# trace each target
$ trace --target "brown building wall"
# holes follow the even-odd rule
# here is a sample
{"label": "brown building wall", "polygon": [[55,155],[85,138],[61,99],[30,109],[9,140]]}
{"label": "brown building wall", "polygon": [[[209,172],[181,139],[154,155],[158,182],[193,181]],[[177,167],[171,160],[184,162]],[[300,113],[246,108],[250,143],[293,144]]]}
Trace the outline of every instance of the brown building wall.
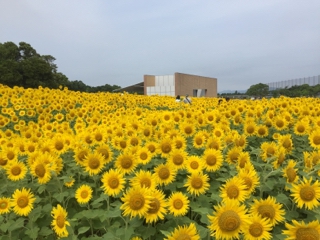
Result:
{"label": "brown building wall", "polygon": [[178,73],[175,73],[175,94],[178,95],[185,96],[187,93],[189,96],[193,96],[193,90],[196,89],[206,89],[206,97],[217,97],[217,78],[213,78],[205,77],[194,75]]}
{"label": "brown building wall", "polygon": [[146,88],[149,87],[155,86],[155,76],[153,75],[144,75],[144,92],[145,96],[147,92]]}

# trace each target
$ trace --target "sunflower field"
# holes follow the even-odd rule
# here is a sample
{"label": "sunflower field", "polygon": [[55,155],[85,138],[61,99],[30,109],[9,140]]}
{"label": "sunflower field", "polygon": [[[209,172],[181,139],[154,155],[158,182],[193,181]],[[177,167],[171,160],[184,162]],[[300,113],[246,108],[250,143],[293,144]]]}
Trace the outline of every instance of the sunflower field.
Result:
{"label": "sunflower field", "polygon": [[87,239],[152,240],[246,239],[250,240],[277,239],[320,240],[320,98],[279,98],[256,100],[234,100],[218,102],[218,98],[193,98],[192,105],[175,102],[175,98],[167,96],[150,96],[110,93],[81,93],[62,88],[54,90],[46,88],[28,89],[0,85],[0,239],[38,239]]}

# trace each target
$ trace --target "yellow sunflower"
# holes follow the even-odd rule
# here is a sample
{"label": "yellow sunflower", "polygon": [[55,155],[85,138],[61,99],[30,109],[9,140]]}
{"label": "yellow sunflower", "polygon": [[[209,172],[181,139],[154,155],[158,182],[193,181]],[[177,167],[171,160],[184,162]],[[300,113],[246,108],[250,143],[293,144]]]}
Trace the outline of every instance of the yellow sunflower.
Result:
{"label": "yellow sunflower", "polygon": [[11,200],[10,198],[2,197],[0,199],[0,215],[2,214],[6,214],[10,212],[11,210]]}
{"label": "yellow sunflower", "polygon": [[124,188],[126,180],[125,180],[123,172],[122,174],[119,169],[110,169],[109,171],[104,173],[101,179],[102,185],[103,183],[102,187],[105,193],[106,194],[114,197],[118,195]]}
{"label": "yellow sunflower", "polygon": [[281,167],[285,160],[287,154],[287,150],[283,147],[281,145],[278,149],[278,151],[276,153],[273,163],[274,168],[277,169],[280,167]]}
{"label": "yellow sunflower", "polygon": [[223,163],[223,156],[220,150],[212,149],[206,149],[204,153],[202,157],[202,158],[204,161],[204,166],[207,172],[215,172],[218,170],[219,170]]}
{"label": "yellow sunflower", "polygon": [[263,125],[258,125],[257,128],[256,133],[257,131],[257,136],[262,138],[268,136],[269,133],[268,130],[267,126]]}
{"label": "yellow sunflower", "polygon": [[157,185],[167,185],[173,182],[174,181],[176,176],[177,170],[171,167],[167,164],[161,164],[154,168],[154,175]]}
{"label": "yellow sunflower", "polygon": [[209,215],[208,216],[210,224],[208,227],[211,232],[211,236],[213,236],[217,239],[223,239],[230,240],[234,239],[239,238],[240,233],[244,231],[244,230],[250,223],[246,208],[237,201],[235,200],[228,200],[220,204],[216,205],[214,208],[213,216]]}
{"label": "yellow sunflower", "polygon": [[191,194],[197,196],[201,195],[199,194],[204,194],[209,188],[210,184],[207,182],[209,182],[209,178],[207,174],[203,174],[202,172],[195,172],[188,176],[188,177],[187,181],[184,186],[187,187],[187,191]]}
{"label": "yellow sunflower", "polygon": [[292,151],[293,147],[293,143],[291,138],[292,138],[291,134],[287,134],[285,135],[280,135],[278,139],[279,143],[279,145],[283,147],[284,149],[285,147],[286,153],[290,153]]}
{"label": "yellow sunflower", "polygon": [[167,201],[166,201],[164,193],[162,191],[155,189],[153,189],[150,194],[151,198],[150,207],[145,216],[146,222],[147,223],[152,223],[156,222],[160,219],[163,220],[167,211]]}
{"label": "yellow sunflower", "polygon": [[309,121],[307,119],[304,119],[297,121],[294,126],[293,129],[295,134],[298,135],[302,136],[304,135],[308,135],[310,130]]}
{"label": "yellow sunflower", "polygon": [[149,171],[141,170],[137,172],[135,172],[135,176],[133,176],[130,180],[132,188],[133,187],[144,187],[152,189],[155,189],[156,185],[156,183],[155,176]]}
{"label": "yellow sunflower", "polygon": [[318,129],[312,131],[309,136],[309,142],[311,146],[318,150],[320,149],[320,128],[316,128]]}
{"label": "yellow sunflower", "polygon": [[253,121],[246,121],[246,123],[244,125],[243,130],[244,134],[248,136],[252,136],[256,135],[257,127],[256,123]]}
{"label": "yellow sunflower", "polygon": [[115,162],[115,167],[125,174],[128,174],[134,171],[138,164],[137,157],[133,154],[132,154],[128,151],[123,152],[125,153],[120,154],[117,158]]}
{"label": "yellow sunflower", "polygon": [[123,210],[123,215],[132,217],[138,216],[141,218],[146,216],[148,212],[151,207],[150,205],[152,200],[151,191],[147,188],[129,188],[121,199],[123,203],[120,207],[121,210]]}
{"label": "yellow sunflower", "polygon": [[187,142],[186,144],[186,139],[182,136],[177,136],[173,138],[172,141],[174,148],[177,149],[185,150],[186,146]]}
{"label": "yellow sunflower", "polygon": [[36,199],[30,189],[22,188],[22,190],[16,189],[13,194],[12,196],[12,200],[11,205],[12,203],[13,210],[17,215],[24,216],[28,216],[28,215],[31,211],[33,208],[33,204]]}
{"label": "yellow sunflower", "polygon": [[247,165],[245,164],[251,164],[250,156],[249,152],[245,152],[247,151],[243,152],[243,151],[241,152],[240,153],[238,157],[238,166],[239,168],[243,168]]}
{"label": "yellow sunflower", "polygon": [[195,147],[197,149],[203,148],[206,144],[206,138],[203,133],[204,132],[197,132],[193,137],[193,147]]}
{"label": "yellow sunflower", "polygon": [[158,147],[158,143],[153,141],[148,141],[145,145],[145,146],[152,155],[155,154],[156,154]]}
{"label": "yellow sunflower", "polygon": [[238,164],[238,160],[241,152],[242,152],[242,148],[238,147],[232,147],[227,153],[226,157],[226,161],[230,164]]}
{"label": "yellow sunflower", "polygon": [[58,203],[57,207],[53,207],[52,212],[51,210],[51,215],[53,218],[51,225],[56,234],[60,237],[58,238],[66,237],[68,236],[68,232],[66,228],[66,226],[70,226],[70,224],[67,220],[67,213],[65,209],[59,204]]}
{"label": "yellow sunflower", "polygon": [[172,140],[169,138],[163,138],[159,144],[158,147],[158,153],[161,154],[162,157],[168,157],[173,150],[174,150],[174,146]]}
{"label": "yellow sunflower", "polygon": [[282,204],[276,202],[275,198],[270,196],[269,195],[267,199],[263,199],[257,200],[259,199],[254,199],[254,203],[252,205],[250,209],[250,214],[257,214],[264,218],[265,218],[269,219],[272,226],[274,226],[280,222],[282,222],[286,219],[284,219],[285,212],[282,208]]}
{"label": "yellow sunflower", "polygon": [[88,155],[86,155],[83,166],[84,166],[86,171],[88,172],[90,176],[99,174],[102,170],[104,166],[105,162],[103,155],[97,152],[93,153],[88,153]]}
{"label": "yellow sunflower", "polygon": [[269,220],[260,216],[256,214],[251,216],[250,217],[250,224],[244,227],[244,239],[249,240],[268,240],[272,239],[271,230],[272,230],[272,226],[269,221]]}
{"label": "yellow sunflower", "polygon": [[254,168],[251,164],[246,164],[246,166],[245,167],[240,169],[237,176],[243,180],[246,187],[245,189],[248,193],[249,195],[254,192],[256,188],[260,183],[258,174]]}
{"label": "yellow sunflower", "polygon": [[71,176],[70,175],[68,180],[65,180],[64,185],[69,188],[73,186],[75,182],[75,179]]}
{"label": "yellow sunflower", "polygon": [[292,220],[293,225],[289,224],[290,223],[285,223],[286,230],[283,230],[283,234],[287,236],[285,240],[302,240],[306,239],[311,240],[316,240],[320,239],[320,222],[317,220],[307,223],[307,224],[303,221],[299,222],[295,220]]}
{"label": "yellow sunflower", "polygon": [[298,178],[297,171],[298,169],[295,168],[296,164],[296,161],[294,160],[289,160],[288,164],[283,170],[283,175],[286,179],[287,183],[293,183],[297,181],[298,181],[299,177]]}
{"label": "yellow sunflower", "polygon": [[163,239],[165,240],[174,240],[181,239],[196,240],[200,240],[200,237],[197,231],[196,227],[194,223],[190,223],[190,225],[188,226],[186,225],[182,226],[178,226],[178,228],[175,228],[173,232],[166,238]]}
{"label": "yellow sunflower", "polygon": [[96,152],[100,154],[104,157],[104,162],[107,163],[111,162],[113,154],[113,153],[110,148],[107,144],[102,144],[98,146],[95,149]]}
{"label": "yellow sunflower", "polygon": [[243,149],[247,146],[247,136],[243,134],[238,136],[234,139],[235,146],[239,147]]}
{"label": "yellow sunflower", "polygon": [[169,164],[177,169],[183,169],[185,168],[185,164],[187,156],[187,154],[184,150],[176,149],[177,150],[173,150],[170,155],[169,155],[167,159],[167,163],[169,163]]}
{"label": "yellow sunflower", "polygon": [[228,199],[232,199],[236,200],[240,202],[244,202],[247,198],[249,196],[249,192],[245,189],[247,189],[247,186],[242,178],[236,177],[232,177],[231,179],[227,179],[225,184],[220,188],[220,195],[223,200],[224,201]]}
{"label": "yellow sunflower", "polygon": [[213,137],[209,137],[207,140],[206,147],[210,149],[213,149],[218,150],[222,148],[222,143],[220,138]]}
{"label": "yellow sunflower", "polygon": [[190,202],[188,198],[184,193],[180,192],[176,192],[172,193],[168,200],[168,211],[176,217],[178,216],[182,216],[186,215],[189,209],[189,202]]}
{"label": "yellow sunflower", "polygon": [[27,166],[22,162],[15,160],[11,161],[10,161],[8,165],[6,167],[6,172],[8,179],[12,181],[16,181],[20,180],[24,178],[27,172]]}
{"label": "yellow sunflower", "polygon": [[150,162],[152,158],[153,154],[154,153],[151,153],[147,147],[139,147],[139,148],[136,154],[137,156],[138,162],[144,165]]}
{"label": "yellow sunflower", "polygon": [[186,165],[185,163],[187,171],[190,173],[201,171],[203,170],[204,166],[204,164],[202,160],[199,156],[189,156],[188,158],[187,156]]}
{"label": "yellow sunflower", "polygon": [[275,129],[279,131],[285,130],[288,126],[289,123],[286,120],[283,116],[275,116],[272,120],[272,124]]}
{"label": "yellow sunflower", "polygon": [[195,133],[195,128],[194,124],[187,121],[184,122],[179,125],[179,126],[181,134],[186,137],[193,136]]}
{"label": "yellow sunflower", "polygon": [[262,151],[261,156],[262,160],[266,162],[267,160],[267,158],[276,157],[278,151],[278,147],[276,143],[274,142],[263,142],[260,147]]}
{"label": "yellow sunflower", "polygon": [[89,185],[83,184],[77,189],[75,193],[75,197],[78,203],[80,204],[84,204],[89,202],[92,197],[92,193],[93,191],[91,187]]}
{"label": "yellow sunflower", "polygon": [[291,195],[293,198],[298,207],[301,208],[305,207],[310,210],[311,210],[319,206],[320,204],[319,199],[320,201],[320,184],[318,180],[316,180],[312,185],[312,178],[309,179],[309,180],[304,177],[302,182],[298,184],[292,184]]}
{"label": "yellow sunflower", "polygon": [[30,172],[33,176],[37,178],[39,183],[41,184],[45,184],[50,181],[51,177],[51,171],[53,171],[53,168],[50,166],[55,166],[50,164],[52,163],[45,160],[49,158],[44,158],[44,155],[41,156],[40,156],[34,161],[30,167]]}

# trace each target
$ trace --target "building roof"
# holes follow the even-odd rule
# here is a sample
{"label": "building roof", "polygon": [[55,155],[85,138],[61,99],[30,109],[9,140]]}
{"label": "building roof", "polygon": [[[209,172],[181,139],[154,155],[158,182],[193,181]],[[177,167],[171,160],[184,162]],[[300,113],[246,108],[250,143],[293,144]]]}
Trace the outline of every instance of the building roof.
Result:
{"label": "building roof", "polygon": [[113,90],[113,92],[120,92],[124,91],[129,92],[140,92],[142,91],[143,93],[144,89],[144,82],[138,82],[140,83],[136,83],[136,84],[121,88]]}

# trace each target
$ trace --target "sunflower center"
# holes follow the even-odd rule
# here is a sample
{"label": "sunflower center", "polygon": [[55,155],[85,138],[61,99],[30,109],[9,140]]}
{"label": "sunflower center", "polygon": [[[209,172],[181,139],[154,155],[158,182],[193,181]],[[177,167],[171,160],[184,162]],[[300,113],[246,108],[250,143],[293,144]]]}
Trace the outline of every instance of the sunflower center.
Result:
{"label": "sunflower center", "polygon": [[250,189],[252,186],[252,179],[248,177],[244,177],[243,179],[246,186],[246,190]]}
{"label": "sunflower center", "polygon": [[77,158],[81,161],[83,161],[85,158],[87,154],[87,151],[83,150],[84,151],[80,151],[77,156],[79,157]]}
{"label": "sunflower center", "polygon": [[241,147],[245,146],[246,141],[245,140],[244,138],[240,138],[237,142],[237,146]]}
{"label": "sunflower center", "polygon": [[305,127],[303,125],[299,125],[297,128],[297,130],[299,133],[303,133],[305,131]]}
{"label": "sunflower center", "polygon": [[314,188],[310,186],[307,186],[303,187],[300,191],[300,196],[302,200],[307,201],[312,201],[315,197],[316,194]]}
{"label": "sunflower center", "polygon": [[96,133],[95,135],[95,139],[96,141],[100,141],[104,138],[103,137],[101,133]]}
{"label": "sunflower center", "polygon": [[180,199],[175,199],[173,202],[173,206],[174,208],[179,210],[180,209],[183,207],[183,201]]}
{"label": "sunflower center", "polygon": [[88,137],[85,137],[85,141],[87,144],[91,144],[92,142],[92,140],[90,136],[86,136]]}
{"label": "sunflower center", "polygon": [[64,145],[63,142],[59,141],[57,141],[56,143],[55,141],[55,146],[56,150],[60,150],[59,151],[63,149]]}
{"label": "sunflower center", "polygon": [[270,205],[261,205],[260,207],[259,205],[258,211],[260,215],[264,218],[273,219],[275,216],[275,209]]}
{"label": "sunflower center", "polygon": [[119,144],[121,148],[126,148],[127,144],[126,145],[126,141],[123,140],[119,142],[121,143]]}
{"label": "sunflower center", "polygon": [[229,187],[228,186],[227,193],[228,197],[232,199],[236,199],[239,195],[239,190],[237,186],[233,185]]}
{"label": "sunflower center", "polygon": [[99,149],[98,153],[99,152],[105,159],[108,159],[109,155],[109,151],[106,149]]}
{"label": "sunflower center", "polygon": [[176,143],[175,144],[177,149],[178,149],[182,148],[183,144],[182,141],[176,141]]}
{"label": "sunflower center", "polygon": [[3,202],[0,203],[0,209],[7,209],[8,205],[8,202],[3,201]]}
{"label": "sunflower center", "polygon": [[163,153],[169,153],[171,150],[171,145],[169,143],[166,143],[162,144],[162,145],[161,149]]}
{"label": "sunflower center", "polygon": [[229,210],[224,212],[220,215],[219,222],[218,221],[219,226],[223,231],[227,232],[231,232],[239,228],[241,222],[239,217],[237,213],[231,210]]}
{"label": "sunflower center", "polygon": [[295,179],[297,174],[296,175],[296,170],[295,172],[294,168],[291,167],[287,169],[286,172],[286,173],[288,177],[288,182],[292,183]]}
{"label": "sunflower center", "polygon": [[251,134],[254,133],[254,129],[255,130],[253,126],[249,125],[248,127],[247,125],[246,131],[247,129],[247,133]]}
{"label": "sunflower center", "polygon": [[132,138],[130,142],[131,145],[134,146],[138,145],[139,141],[137,138]]}
{"label": "sunflower center", "polygon": [[165,179],[169,178],[170,174],[170,172],[168,168],[162,168],[162,170],[161,168],[158,174],[158,175],[161,179]]}
{"label": "sunflower center", "polygon": [[154,145],[150,145],[149,144],[148,149],[151,153],[155,152],[156,149]]}
{"label": "sunflower center", "polygon": [[177,240],[191,240],[192,239],[189,234],[184,233],[180,233],[182,234],[178,234],[180,235],[175,238]]}
{"label": "sunflower center", "polygon": [[148,211],[149,214],[154,214],[158,212],[160,208],[160,203],[158,199],[154,198],[151,202],[150,205],[150,209]]}
{"label": "sunflower center", "polygon": [[195,142],[196,142],[197,145],[201,145],[203,142],[201,138],[197,138]]}
{"label": "sunflower center", "polygon": [[276,126],[280,128],[282,128],[284,126],[284,122],[281,120],[277,120],[276,122]]}
{"label": "sunflower center", "polygon": [[100,165],[100,163],[99,159],[98,159],[94,157],[93,157],[91,158],[90,159],[88,164],[91,170],[92,169],[98,169]]}
{"label": "sunflower center", "polygon": [[63,216],[59,215],[56,219],[56,223],[59,228],[63,228],[65,225],[65,218]]}
{"label": "sunflower center", "polygon": [[233,152],[235,153],[231,153],[230,156],[230,160],[234,163],[236,163],[238,159],[239,155],[239,153],[237,152]]}
{"label": "sunflower center", "polygon": [[191,182],[191,186],[196,189],[200,189],[203,185],[203,182],[201,178],[193,178]]}
{"label": "sunflower center", "polygon": [[14,166],[11,170],[12,175],[17,176],[21,173],[22,170],[21,169],[19,166]]}
{"label": "sunflower center", "polygon": [[1,157],[0,158],[0,166],[5,166],[7,164],[7,160]]}
{"label": "sunflower center", "polygon": [[273,147],[268,147],[267,152],[267,156],[270,157],[274,155],[275,153],[275,151]]}
{"label": "sunflower center", "polygon": [[119,186],[119,182],[118,178],[114,177],[111,177],[108,181],[108,186],[109,184],[110,188],[114,189],[118,187]]}
{"label": "sunflower center", "polygon": [[81,197],[82,198],[87,198],[89,194],[87,190],[85,190],[81,191],[81,195],[80,193]]}
{"label": "sunflower center", "polygon": [[122,168],[127,169],[128,169],[132,166],[133,162],[131,158],[129,157],[124,157],[123,159],[122,157],[121,164]]}
{"label": "sunflower center", "polygon": [[259,128],[258,133],[259,135],[263,136],[266,132],[264,128]]}
{"label": "sunflower center", "polygon": [[320,136],[314,136],[313,139],[313,143],[316,145],[320,145]]}
{"label": "sunflower center", "polygon": [[24,196],[21,196],[17,201],[17,205],[21,208],[26,208],[24,207],[28,206],[29,201],[28,197]]}
{"label": "sunflower center", "polygon": [[44,177],[44,176],[46,172],[46,170],[44,166],[42,165],[44,164],[38,164],[35,168],[35,172],[37,176],[41,178]]}
{"label": "sunflower center", "polygon": [[210,166],[214,166],[216,164],[217,160],[215,155],[208,155],[206,159],[206,163]]}
{"label": "sunflower center", "polygon": [[151,182],[149,178],[145,178],[141,180],[140,183],[141,187],[145,187],[150,188],[151,184]]}
{"label": "sunflower center", "polygon": [[212,120],[213,122],[214,117],[210,115],[210,116],[207,117],[207,120],[211,122]]}
{"label": "sunflower center", "polygon": [[318,231],[316,229],[310,228],[301,228],[296,231],[296,239],[299,240],[316,240],[320,239],[320,235]]}
{"label": "sunflower center", "polygon": [[254,237],[260,237],[263,233],[263,226],[259,223],[254,223],[250,225],[249,230],[250,234]]}
{"label": "sunflower center", "polygon": [[183,160],[183,156],[179,155],[175,155],[173,158],[173,163],[176,165],[181,165],[182,164],[184,159]]}
{"label": "sunflower center", "polygon": [[187,134],[191,134],[192,132],[192,127],[188,126],[186,126],[184,130],[185,133]]}
{"label": "sunflower center", "polygon": [[282,145],[284,146],[282,147],[289,148],[291,147],[291,141],[289,139],[285,139]]}
{"label": "sunflower center", "polygon": [[145,200],[143,195],[139,193],[137,193],[131,197],[129,202],[130,208],[134,210],[138,210],[142,208],[144,206]]}
{"label": "sunflower center", "polygon": [[146,135],[146,137],[150,136],[150,130],[148,129],[144,129],[143,133],[145,137]]}
{"label": "sunflower center", "polygon": [[10,151],[7,153],[7,158],[10,160],[14,159],[15,155],[14,152]]}
{"label": "sunflower center", "polygon": [[140,154],[140,159],[142,160],[146,160],[148,156],[145,152],[144,152]]}
{"label": "sunflower center", "polygon": [[190,163],[190,167],[193,169],[198,169],[199,167],[199,163],[197,161],[193,161]]}

